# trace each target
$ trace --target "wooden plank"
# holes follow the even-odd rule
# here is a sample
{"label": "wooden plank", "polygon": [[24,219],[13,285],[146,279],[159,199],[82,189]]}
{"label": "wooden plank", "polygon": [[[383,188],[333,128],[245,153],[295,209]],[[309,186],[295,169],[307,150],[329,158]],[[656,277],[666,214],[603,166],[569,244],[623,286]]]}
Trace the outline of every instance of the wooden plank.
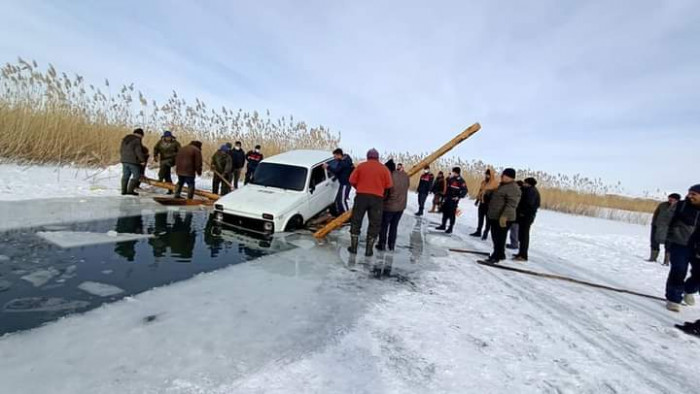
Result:
{"label": "wooden plank", "polygon": [[[460,143],[467,139],[480,130],[481,128],[480,123],[475,123],[464,130],[459,134],[407,171],[409,177],[414,175],[421,171],[426,166],[428,166],[451,150]],[[352,211],[350,210],[336,218],[321,229],[314,233],[314,237],[319,238],[324,238],[331,232],[340,227],[352,217]]]}
{"label": "wooden plank", "polygon": [[[160,182],[156,180],[142,176],[141,181],[152,186],[158,187],[170,190],[174,192],[177,185],[164,182]],[[194,194],[214,201],[219,200],[220,196],[211,192],[203,191],[196,188]],[[187,193],[188,188],[183,186],[182,192]]]}
{"label": "wooden plank", "polygon": [[215,202],[211,200],[195,199],[190,200],[188,199],[176,199],[172,197],[153,197],[153,200],[163,205],[170,206],[212,206]]}

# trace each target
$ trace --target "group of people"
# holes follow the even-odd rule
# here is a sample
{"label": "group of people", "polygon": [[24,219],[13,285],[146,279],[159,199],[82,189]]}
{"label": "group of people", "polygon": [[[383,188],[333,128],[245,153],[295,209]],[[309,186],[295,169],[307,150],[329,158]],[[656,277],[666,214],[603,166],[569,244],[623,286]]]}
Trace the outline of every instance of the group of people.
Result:
{"label": "group of people", "polygon": [[[694,294],[700,290],[700,183],[689,188],[686,198],[682,199],[679,193],[671,193],[666,201],[660,204],[655,211],[652,218],[650,242],[651,246],[651,253],[648,261],[653,262],[657,261],[660,253],[660,245],[663,244],[665,249],[663,264],[670,265],[666,286],[667,309],[676,312],[680,311],[683,303],[689,306],[695,305]],[[695,325],[684,326],[684,330],[689,330],[696,335],[700,335],[700,325],[696,321]],[[688,277],[688,268],[692,269]]]}
{"label": "group of people", "polygon": [[[172,171],[174,167],[178,180],[175,191],[169,190],[167,194],[174,194],[174,198],[181,198],[182,188],[187,185],[187,199],[194,198],[195,178],[202,175],[203,160],[202,155],[202,143],[196,140],[183,147],[171,131],[165,131],[160,139],[153,148],[153,161],[159,164],[158,181],[173,184]],[[260,145],[256,145],[254,149],[244,153],[241,142],[237,140],[236,144],[227,143],[221,146],[213,155],[209,164],[211,170],[214,174],[212,181],[212,193],[224,195],[238,188],[242,172],[245,167],[244,185],[254,180],[255,170],[264,157]],[[139,185],[141,177],[145,176],[145,171],[149,158],[149,150],[141,143],[145,132],[140,128],[136,128],[133,132],[122,139],[120,153],[123,172],[121,183],[121,195],[139,195],[135,190]]]}

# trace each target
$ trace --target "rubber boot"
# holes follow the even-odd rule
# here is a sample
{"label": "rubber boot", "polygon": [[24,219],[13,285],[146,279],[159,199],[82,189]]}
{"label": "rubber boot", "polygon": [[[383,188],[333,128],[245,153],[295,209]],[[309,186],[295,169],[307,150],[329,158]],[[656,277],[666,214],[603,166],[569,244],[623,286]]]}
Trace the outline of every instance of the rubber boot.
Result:
{"label": "rubber boot", "polygon": [[134,179],[133,179],[128,183],[127,190],[127,195],[131,195],[138,196],[138,192],[137,194],[134,190],[138,185],[139,181]]}
{"label": "rubber boot", "polygon": [[658,258],[659,254],[659,250],[651,250],[650,256],[648,260],[646,261],[651,262],[656,262]]}
{"label": "rubber boot", "polygon": [[368,257],[373,256],[373,249],[376,239],[376,237],[370,237],[368,236],[366,241],[366,245],[365,256]]}
{"label": "rubber boot", "polygon": [[359,236],[355,235],[352,235],[351,238],[351,244],[347,249],[349,253],[353,254],[357,254],[357,252],[359,241]]}
{"label": "rubber boot", "polygon": [[194,197],[195,188],[193,187],[188,187],[187,199],[190,200],[192,200]]}
{"label": "rubber boot", "polygon": [[121,182],[121,195],[127,195],[128,181],[127,179],[122,179]]}
{"label": "rubber boot", "polygon": [[481,231],[479,230],[476,231],[470,234],[469,235],[473,237],[481,237]]}
{"label": "rubber boot", "polygon": [[669,252],[665,252],[664,256],[663,265],[666,266],[670,265],[670,254]]}
{"label": "rubber boot", "polygon": [[447,234],[451,234],[453,231],[453,225],[450,225],[445,232]]}
{"label": "rubber boot", "polygon": [[174,198],[177,199],[181,199],[182,184],[178,183],[176,187],[175,193],[174,194]]}

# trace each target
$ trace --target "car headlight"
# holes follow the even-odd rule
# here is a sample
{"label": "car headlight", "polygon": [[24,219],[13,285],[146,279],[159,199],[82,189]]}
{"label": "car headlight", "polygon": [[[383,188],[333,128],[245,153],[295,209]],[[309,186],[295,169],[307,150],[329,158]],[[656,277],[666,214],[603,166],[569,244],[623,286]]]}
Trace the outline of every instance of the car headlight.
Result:
{"label": "car headlight", "polygon": [[274,227],[272,222],[265,222],[264,225],[264,229],[267,231],[272,231]]}
{"label": "car headlight", "polygon": [[224,217],[223,213],[219,212],[218,211],[215,215],[215,220],[220,222],[223,221]]}

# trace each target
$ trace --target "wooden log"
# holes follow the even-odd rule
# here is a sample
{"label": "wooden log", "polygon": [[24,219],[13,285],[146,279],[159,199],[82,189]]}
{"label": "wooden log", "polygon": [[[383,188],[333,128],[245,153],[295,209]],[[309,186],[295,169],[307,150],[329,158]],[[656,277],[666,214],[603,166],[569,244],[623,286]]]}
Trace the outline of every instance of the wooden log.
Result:
{"label": "wooden log", "polygon": [[212,206],[215,201],[208,199],[176,199],[170,196],[166,197],[161,196],[159,197],[153,197],[153,200],[163,205],[170,206]]}
{"label": "wooden log", "polygon": [[[156,180],[142,176],[141,181],[152,186],[167,189],[173,191],[176,189],[176,185],[174,184],[164,182],[160,182]],[[194,194],[214,201],[219,200],[220,196],[211,192],[195,189]],[[183,186],[182,192],[187,192],[188,188]]]}
{"label": "wooden log", "polygon": [[[451,140],[445,144],[407,171],[409,177],[414,175],[421,171],[424,167],[428,166],[435,161],[451,150],[460,143],[467,139],[480,130],[481,128],[480,123],[474,123]],[[350,210],[339,216],[315,233],[313,237],[320,238],[318,239],[326,237],[329,233],[342,226],[345,222],[349,220],[352,215],[352,211]]]}

